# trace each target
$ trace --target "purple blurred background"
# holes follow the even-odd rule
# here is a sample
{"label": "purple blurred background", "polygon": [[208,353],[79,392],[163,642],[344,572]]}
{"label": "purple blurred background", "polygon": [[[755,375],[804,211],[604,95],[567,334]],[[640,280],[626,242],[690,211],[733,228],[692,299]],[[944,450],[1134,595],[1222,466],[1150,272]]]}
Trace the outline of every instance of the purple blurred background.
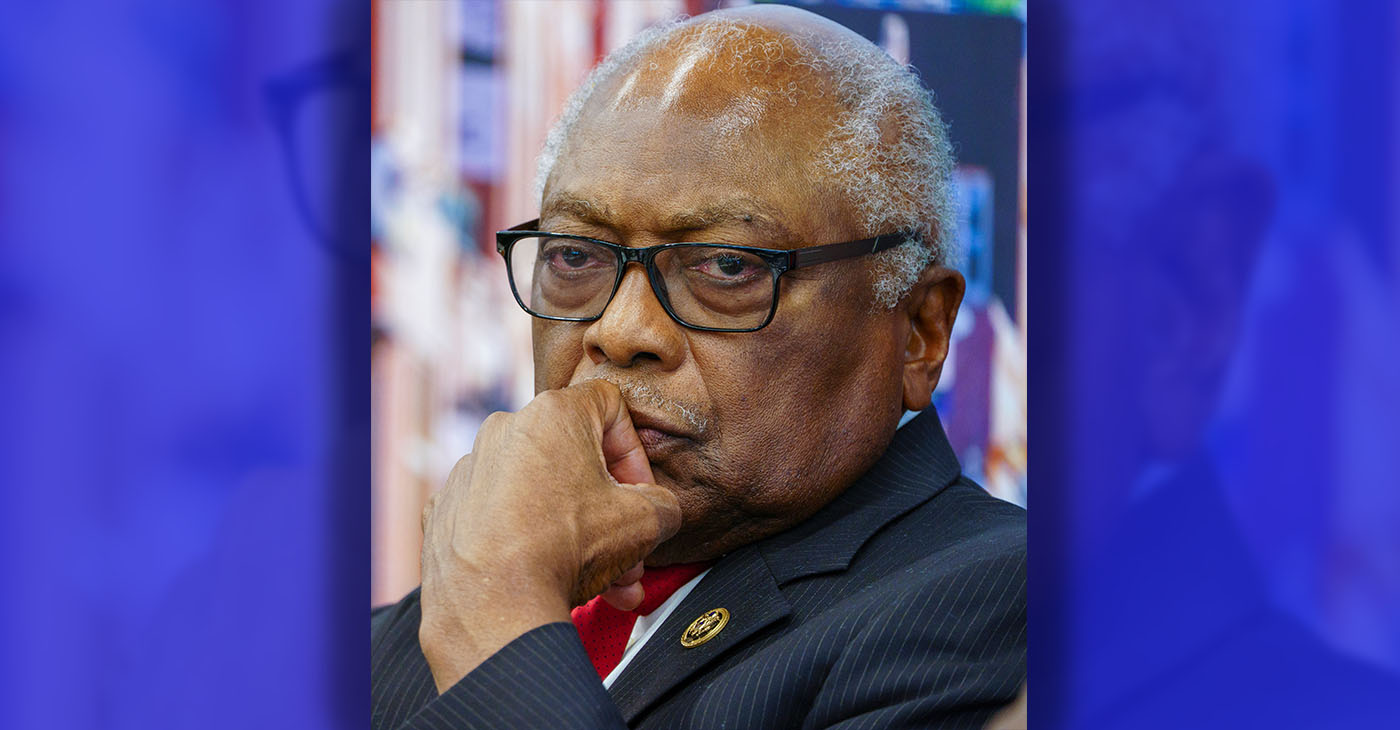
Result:
{"label": "purple blurred background", "polygon": [[[13,5],[0,25],[0,571],[4,589],[0,726],[21,728],[342,727],[363,724],[367,693],[365,610],[370,593],[370,243],[370,175],[387,169],[371,141],[374,56],[384,4],[130,1]],[[1400,727],[1400,534],[1397,202],[1400,16],[1391,2],[1037,3],[1026,20],[1029,262],[1025,306],[1004,300],[1008,312],[1036,312],[1028,353],[1031,506],[1031,719],[1033,728]],[[848,2],[837,9],[870,13],[991,16],[961,2]],[[484,221],[518,211],[483,197]],[[481,60],[464,51],[447,68]]]}
{"label": "purple blurred background", "polygon": [[1400,727],[1400,461],[1400,398],[1397,218],[1397,14],[1393,3],[1291,2],[1056,3],[1039,6],[1030,16],[1031,306],[1038,320],[1030,341],[1031,475],[1037,486],[1031,513],[1031,723],[1038,727]]}

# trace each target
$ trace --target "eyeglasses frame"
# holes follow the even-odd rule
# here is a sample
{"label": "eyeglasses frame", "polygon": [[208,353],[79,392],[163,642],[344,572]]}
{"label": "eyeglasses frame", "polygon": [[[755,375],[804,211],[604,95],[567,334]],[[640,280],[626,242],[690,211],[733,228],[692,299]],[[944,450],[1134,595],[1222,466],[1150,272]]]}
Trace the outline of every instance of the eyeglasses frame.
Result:
{"label": "eyeglasses frame", "polygon": [[[554,321],[589,322],[600,319],[615,296],[625,275],[627,265],[635,262],[643,267],[654,295],[672,320],[686,328],[710,332],[743,333],[758,331],[771,323],[778,305],[780,277],[789,271],[844,259],[873,254],[921,237],[916,233],[907,231],[881,235],[859,240],[793,249],[774,249],[706,242],[679,242],[646,247],[629,247],[603,240],[571,234],[562,234],[537,230],[539,218],[496,233],[497,251],[504,259],[513,296],[521,308],[533,317]],[[681,319],[671,307],[668,294],[657,286],[664,278],[654,264],[655,255],[663,251],[683,247],[718,247],[754,254],[769,264],[773,289],[770,308],[763,322],[751,328],[723,328],[694,325]],[[526,305],[517,289],[512,269],[510,250],[521,239],[540,236],[580,241],[601,246],[616,253],[619,260],[616,277],[608,298],[599,314],[591,317],[566,317],[538,314]]]}

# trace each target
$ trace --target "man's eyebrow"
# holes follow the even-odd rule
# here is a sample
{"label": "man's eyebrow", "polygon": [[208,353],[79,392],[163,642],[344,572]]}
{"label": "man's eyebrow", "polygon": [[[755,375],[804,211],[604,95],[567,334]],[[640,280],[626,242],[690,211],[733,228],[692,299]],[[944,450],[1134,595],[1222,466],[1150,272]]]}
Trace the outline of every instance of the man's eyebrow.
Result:
{"label": "man's eyebrow", "polygon": [[695,231],[730,223],[740,223],[754,227],[770,243],[790,242],[793,238],[790,229],[781,222],[781,216],[769,206],[759,201],[745,197],[703,206],[669,215],[663,220],[663,228],[670,233]]}
{"label": "man's eyebrow", "polygon": [[[740,197],[673,213],[661,220],[661,233],[679,233],[701,230],[727,223],[738,222],[754,226],[766,238],[774,242],[785,242],[793,239],[792,231],[780,222],[781,217],[771,206],[748,197]],[[570,217],[582,222],[608,226],[617,225],[620,221],[609,206],[566,192],[562,192],[551,196],[542,209],[541,217],[560,215]]]}
{"label": "man's eyebrow", "polygon": [[567,215],[585,222],[607,225],[615,219],[611,209],[605,205],[600,205],[590,200],[567,193],[561,193],[550,197],[541,212],[541,217],[547,217],[553,215]]}

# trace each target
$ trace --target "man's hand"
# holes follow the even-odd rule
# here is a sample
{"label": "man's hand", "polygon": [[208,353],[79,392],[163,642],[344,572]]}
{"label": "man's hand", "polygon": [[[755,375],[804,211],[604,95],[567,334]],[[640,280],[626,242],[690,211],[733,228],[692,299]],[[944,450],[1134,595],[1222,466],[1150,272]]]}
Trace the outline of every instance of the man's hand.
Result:
{"label": "man's hand", "polygon": [[597,380],[541,394],[516,414],[494,413],[485,420],[470,454],[456,464],[444,488],[430,499],[423,518],[422,579],[420,641],[440,694],[516,637],[538,626],[569,619],[569,609],[605,591],[609,602],[629,609],[641,600],[640,561],[680,527],[680,509],[674,494],[654,484],[650,466],[619,391],[611,383]]}
{"label": "man's hand", "polygon": [[1028,717],[1026,685],[1023,684],[1015,700],[1001,709],[988,721],[983,730],[1026,730]]}

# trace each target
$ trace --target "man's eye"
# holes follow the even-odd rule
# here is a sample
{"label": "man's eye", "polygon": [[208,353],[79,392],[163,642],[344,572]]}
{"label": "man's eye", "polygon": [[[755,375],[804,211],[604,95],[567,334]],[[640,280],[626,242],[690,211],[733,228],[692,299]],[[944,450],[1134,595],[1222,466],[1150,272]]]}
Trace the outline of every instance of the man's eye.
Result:
{"label": "man's eye", "polygon": [[721,253],[709,257],[702,261],[697,268],[704,274],[721,279],[742,279],[755,275],[759,267],[754,260],[736,253]]}
{"label": "man's eye", "polygon": [[599,261],[593,253],[580,247],[568,246],[560,246],[546,251],[546,259],[554,267],[567,270],[576,270],[598,265]]}
{"label": "man's eye", "polygon": [[744,261],[736,256],[723,256],[716,259],[716,265],[719,270],[726,275],[732,276],[736,276],[744,272]]}

